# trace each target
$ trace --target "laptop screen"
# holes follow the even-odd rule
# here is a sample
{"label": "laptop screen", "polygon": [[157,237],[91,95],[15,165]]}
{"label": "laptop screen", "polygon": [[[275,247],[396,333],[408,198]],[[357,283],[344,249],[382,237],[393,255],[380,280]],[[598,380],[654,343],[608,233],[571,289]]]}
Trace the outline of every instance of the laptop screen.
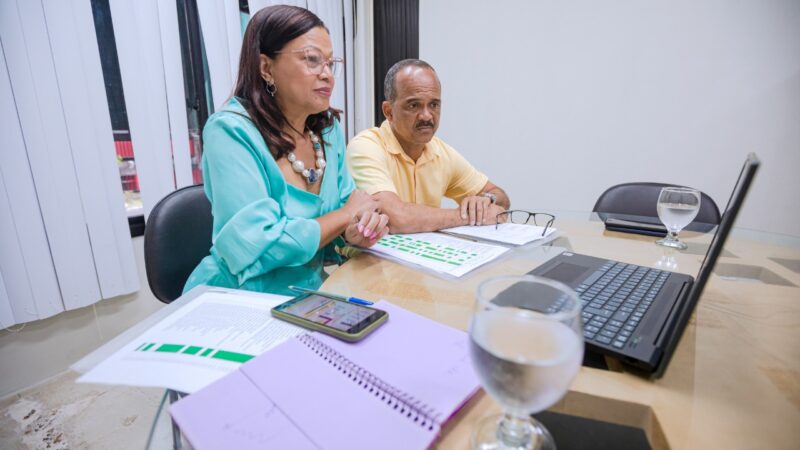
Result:
{"label": "laptop screen", "polygon": [[682,334],[708,280],[730,232],[760,163],[755,154],[752,153],[748,155],[719,224],[717,231],[712,239],[698,274],[685,301],[681,306],[677,320],[673,322],[676,334],[669,340],[656,370],[653,375],[656,379],[663,375]]}
{"label": "laptop screen", "polygon": [[720,221],[717,231],[712,239],[689,296],[690,301],[695,296],[699,297],[709,277],[722,250],[744,200],[754,176],[759,166],[760,162],[754,153],[750,153],[746,159]]}

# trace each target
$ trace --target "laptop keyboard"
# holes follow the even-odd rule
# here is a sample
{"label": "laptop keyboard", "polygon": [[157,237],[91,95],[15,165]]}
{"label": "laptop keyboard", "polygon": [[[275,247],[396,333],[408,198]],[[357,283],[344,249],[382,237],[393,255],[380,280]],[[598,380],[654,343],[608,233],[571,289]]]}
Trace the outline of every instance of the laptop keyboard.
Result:
{"label": "laptop keyboard", "polygon": [[621,349],[625,346],[667,279],[669,272],[610,260],[575,289],[582,301],[582,313],[584,324],[584,337],[586,341]]}

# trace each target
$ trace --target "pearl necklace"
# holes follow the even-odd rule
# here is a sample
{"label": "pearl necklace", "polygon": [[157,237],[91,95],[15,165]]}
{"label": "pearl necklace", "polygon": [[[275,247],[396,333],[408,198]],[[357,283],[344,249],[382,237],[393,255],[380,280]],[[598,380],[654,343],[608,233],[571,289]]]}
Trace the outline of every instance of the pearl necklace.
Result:
{"label": "pearl necklace", "polygon": [[291,164],[293,170],[303,176],[308,184],[314,184],[322,177],[326,163],[319,139],[310,129],[308,131],[316,156],[316,165],[317,169],[306,169],[304,165],[303,161],[297,159],[293,151],[289,151],[287,155],[287,159]]}

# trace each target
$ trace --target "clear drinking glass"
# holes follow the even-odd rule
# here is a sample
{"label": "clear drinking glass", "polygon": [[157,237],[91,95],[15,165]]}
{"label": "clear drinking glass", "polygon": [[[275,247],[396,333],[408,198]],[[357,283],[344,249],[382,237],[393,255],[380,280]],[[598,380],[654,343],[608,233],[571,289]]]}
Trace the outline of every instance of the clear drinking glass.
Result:
{"label": "clear drinking glass", "polygon": [[482,419],[472,436],[472,446],[476,449],[555,449],[553,438],[543,425],[530,416],[555,404],[566,392],[581,366],[584,350],[581,317],[581,303],[577,294],[563,283],[530,275],[489,278],[478,286],[475,305],[470,328],[470,352],[473,365],[486,392],[503,406],[504,413]]}
{"label": "clear drinking glass", "polygon": [[658,200],[657,209],[659,218],[664,224],[668,231],[667,236],[663,239],[656,241],[657,244],[682,250],[688,249],[688,245],[678,239],[678,232],[692,222],[697,215],[700,207],[701,197],[700,192],[694,189],[678,187],[666,187],[661,190]]}

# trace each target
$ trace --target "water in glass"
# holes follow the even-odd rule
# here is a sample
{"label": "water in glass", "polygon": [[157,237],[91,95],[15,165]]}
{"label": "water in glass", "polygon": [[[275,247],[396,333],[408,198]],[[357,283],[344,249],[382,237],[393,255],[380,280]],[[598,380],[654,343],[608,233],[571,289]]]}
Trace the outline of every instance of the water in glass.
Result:
{"label": "water in glass", "polygon": [[669,230],[681,230],[689,224],[696,216],[698,212],[697,206],[677,203],[659,203],[657,206],[658,215],[661,220]]}
{"label": "water in glass", "polygon": [[583,355],[582,327],[580,314],[581,304],[576,292],[561,283],[538,277],[527,275],[490,278],[479,285],[470,331],[470,352],[473,365],[486,392],[503,407],[506,414],[483,419],[471,438],[475,449],[553,449],[555,445],[547,429],[529,415],[554,405],[566,392],[579,370]]}
{"label": "water in glass", "polygon": [[699,191],[690,188],[670,187],[666,187],[661,190],[657,204],[657,211],[659,218],[664,224],[668,231],[667,236],[663,239],[656,241],[657,244],[680,249],[687,249],[688,245],[678,239],[678,234],[681,230],[692,222],[699,212],[701,197]]}
{"label": "water in glass", "polygon": [[525,320],[507,319],[496,312],[489,312],[484,319],[476,324],[471,337],[471,354],[480,379],[487,392],[513,414],[524,416],[532,411],[541,411],[553,405],[563,396],[580,367],[582,356],[580,338],[567,326],[557,321],[546,321],[532,328]]}

